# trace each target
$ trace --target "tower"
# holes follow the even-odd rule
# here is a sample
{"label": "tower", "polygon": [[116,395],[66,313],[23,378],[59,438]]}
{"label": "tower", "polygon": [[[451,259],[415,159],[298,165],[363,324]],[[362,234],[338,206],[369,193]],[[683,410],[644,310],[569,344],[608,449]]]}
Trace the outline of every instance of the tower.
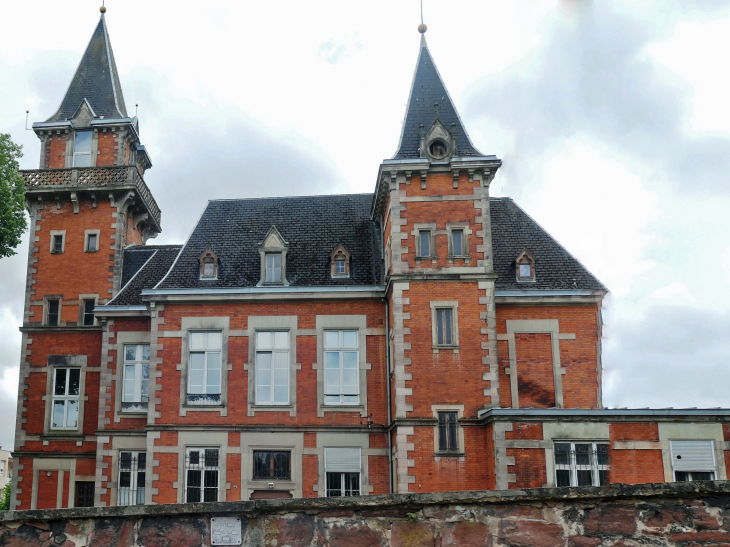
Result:
{"label": "tower", "polygon": [[[161,231],[161,212],[143,178],[152,161],[140,142],[138,119],[128,115],[103,11],[84,54],[56,112],[44,122],[34,123],[32,128],[41,141],[40,169],[23,171],[31,234],[27,270],[15,450],[29,457],[19,456],[12,497],[15,508],[57,507],[57,499],[63,499],[62,507],[78,506],[93,499],[102,330],[93,309],[111,299],[121,287],[123,250],[130,245],[141,245]],[[46,492],[53,492],[52,501],[43,498]],[[38,398],[45,402],[27,403]]]}

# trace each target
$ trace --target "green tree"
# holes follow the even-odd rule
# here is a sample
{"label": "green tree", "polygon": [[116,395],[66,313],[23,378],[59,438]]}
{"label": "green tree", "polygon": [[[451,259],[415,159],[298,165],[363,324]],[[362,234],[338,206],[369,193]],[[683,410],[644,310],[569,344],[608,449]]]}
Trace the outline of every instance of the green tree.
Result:
{"label": "green tree", "polygon": [[15,144],[9,134],[0,133],[0,258],[15,255],[15,248],[21,243],[21,238],[27,227],[27,223],[25,215],[25,181],[18,171],[19,166],[18,161],[22,156],[22,146]]}
{"label": "green tree", "polygon": [[0,490],[0,511],[6,511],[10,509],[11,488],[12,486],[9,481],[1,492]]}

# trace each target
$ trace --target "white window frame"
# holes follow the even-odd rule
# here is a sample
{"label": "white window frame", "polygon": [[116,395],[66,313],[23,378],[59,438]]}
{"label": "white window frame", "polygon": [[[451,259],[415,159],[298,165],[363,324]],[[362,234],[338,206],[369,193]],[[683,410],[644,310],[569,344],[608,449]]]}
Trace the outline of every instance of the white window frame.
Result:
{"label": "white window frame", "polygon": [[[79,166],[82,167],[91,167],[92,163],[93,135],[93,131],[89,130],[84,130],[82,131],[75,131],[74,136],[73,167],[77,167],[77,157],[82,156],[87,156],[89,160],[89,166]],[[89,148],[88,152],[79,152],[77,149],[77,136],[82,133],[89,133]]]}
{"label": "white window frame", "polygon": [[[216,499],[212,501],[220,501],[221,489],[221,475],[222,473],[221,460],[223,453],[220,446],[205,446],[201,447],[195,446],[190,446],[185,448],[184,473],[185,488],[184,495],[185,503],[195,503],[188,500],[189,478],[188,470],[201,471],[200,487],[193,487],[200,489],[200,497],[199,502],[203,502],[205,498],[205,471],[217,471]],[[217,466],[209,466],[205,464],[205,450],[214,450],[218,451]],[[191,469],[190,458],[190,453],[195,451],[199,453],[199,462],[197,465],[200,469]]]}
{"label": "white window frame", "polygon": [[[290,332],[287,330],[265,329],[256,329],[255,334],[255,383],[254,387],[255,391],[255,405],[281,406],[290,404]],[[284,355],[286,363],[286,392],[287,396],[285,401],[280,401],[275,399],[275,393],[277,385],[275,379],[276,360],[275,355]],[[262,356],[267,354],[271,355],[269,365],[269,372],[267,376],[261,369],[263,368]],[[260,386],[269,386],[269,400],[263,400],[260,396]],[[269,336],[271,340],[270,347],[261,346],[264,336]],[[276,339],[282,340],[286,340],[286,348],[282,347],[277,347]],[[268,378],[269,383],[264,385],[263,380]],[[275,336],[280,333],[282,336]],[[284,387],[282,384],[277,387]]]}
{"label": "white window frame", "polygon": [[[358,329],[344,329],[340,330],[330,329],[323,330],[324,378],[324,404],[340,406],[345,405],[359,405],[360,401],[359,338],[360,338]],[[354,353],[356,366],[355,371],[356,384],[352,393],[345,393],[344,376],[344,357],[345,353]],[[327,383],[328,359],[328,354],[337,354],[339,363],[339,381],[336,394],[333,392],[329,393],[328,389],[331,385]],[[338,333],[339,342],[337,348],[328,348],[327,343],[328,333]],[[355,346],[344,346],[345,332],[354,333],[355,342]],[[357,400],[345,402],[344,398],[354,396]],[[338,401],[328,401],[328,397],[338,397]]]}
{"label": "white window frame", "polygon": [[[65,250],[66,230],[50,230],[50,247],[49,249],[51,254],[64,254]],[[56,236],[61,238],[61,250],[59,251],[54,250],[54,245]]]}
{"label": "white window frame", "polygon": [[[145,501],[146,455],[146,451],[121,450],[118,455],[117,505],[122,506],[143,505]],[[130,468],[122,468],[122,453],[130,453]],[[122,487],[122,473],[130,473],[130,487]],[[145,455],[145,460],[144,465],[139,465],[139,459],[140,455]],[[140,473],[144,473],[145,477],[140,477]]]}
{"label": "white window frame", "polygon": [[[578,471],[591,471],[592,482],[591,486],[601,486],[600,481],[600,471],[606,471],[606,484],[609,484],[608,475],[609,464],[599,464],[597,446],[602,445],[606,445],[606,457],[608,460],[608,441],[574,440],[559,440],[553,439],[554,469],[554,485],[558,486],[557,472],[566,470],[570,472],[570,487],[578,487]],[[578,465],[576,459],[576,452],[575,445],[582,444],[591,445],[591,450],[589,454],[590,463],[587,465]],[[569,444],[568,464],[558,464],[555,455],[555,444]]]}
{"label": "white window frame", "polygon": [[[282,252],[266,252],[264,256],[265,260],[265,284],[282,284]],[[278,268],[273,264],[274,260],[277,255],[279,258],[279,264]],[[269,265],[269,258],[272,258],[272,266]],[[277,270],[278,269],[278,278],[274,275]],[[270,271],[272,275],[270,280]]]}
{"label": "white window frame", "polygon": [[[147,366],[148,375],[147,379],[148,387],[146,395],[148,396],[149,390],[149,380],[150,348],[149,344],[124,344],[123,353],[122,389],[121,394],[122,412],[126,409],[122,406],[126,403],[134,403],[147,406],[149,401],[143,401],[143,395],[145,395],[142,388],[142,373],[145,366]],[[128,366],[134,367],[134,374],[133,383],[134,381],[132,400],[125,400],[126,393],[126,387],[128,382],[127,371]],[[127,354],[127,348],[135,348],[135,359],[129,360]],[[144,348],[147,347],[147,359],[144,359]],[[138,411],[140,407],[133,409]]]}
{"label": "white window frame", "polygon": [[[351,497],[345,495],[345,475],[354,474],[358,474],[358,487],[357,494],[352,494],[352,496],[359,496],[363,495],[363,486],[362,482],[363,478],[362,467],[362,447],[324,447],[324,468],[325,472],[324,475],[325,497]],[[334,450],[348,450],[357,451],[357,458],[358,464],[356,465],[342,467],[342,466],[333,467],[330,462],[330,456]],[[340,496],[331,496],[328,486],[328,476],[332,474],[340,474]]]}
{"label": "white window frame", "polygon": [[[218,330],[195,330],[189,331],[188,364],[187,379],[186,404],[194,406],[204,406],[209,405],[220,406],[222,403],[222,393],[223,389],[222,380],[223,354],[223,333]],[[199,354],[203,353],[203,382],[202,386],[203,392],[192,392],[192,370],[193,354]],[[218,355],[218,375],[217,380],[218,392],[209,392],[209,387],[215,386],[215,383],[210,382],[209,373],[209,359],[214,355]],[[197,336],[195,335],[205,335],[205,347],[194,347],[194,340]],[[218,341],[217,347],[209,345],[211,340],[210,335],[218,335]],[[217,400],[214,398],[207,399],[203,396],[210,396],[217,395]],[[195,397],[191,398],[191,396],[201,396],[200,398]]]}
{"label": "white window frame", "polygon": [[[80,429],[81,415],[81,404],[82,372],[80,367],[54,367],[51,391],[51,412],[50,429],[57,431],[76,431]],[[70,375],[70,370],[77,370],[79,374],[79,393],[75,395],[68,395]],[[57,401],[64,401],[64,408],[63,427],[54,426],[54,412]],[[69,403],[74,401],[77,403],[77,422],[76,426],[71,427],[67,425]],[[66,375],[65,388],[65,393],[62,395],[56,395],[55,391],[58,372],[60,370],[64,370]]]}

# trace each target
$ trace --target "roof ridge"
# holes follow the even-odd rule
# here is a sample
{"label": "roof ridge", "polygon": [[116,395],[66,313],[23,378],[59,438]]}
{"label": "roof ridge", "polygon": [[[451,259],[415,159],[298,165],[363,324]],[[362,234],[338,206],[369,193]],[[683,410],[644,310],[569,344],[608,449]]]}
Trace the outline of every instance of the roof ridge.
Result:
{"label": "roof ridge", "polygon": [[321,194],[309,195],[287,196],[272,196],[258,197],[236,198],[224,198],[207,200],[208,202],[233,201],[248,201],[263,200],[286,199],[322,198],[331,197],[365,196],[371,197],[374,194],[371,192],[367,192],[365,193],[335,194]]}

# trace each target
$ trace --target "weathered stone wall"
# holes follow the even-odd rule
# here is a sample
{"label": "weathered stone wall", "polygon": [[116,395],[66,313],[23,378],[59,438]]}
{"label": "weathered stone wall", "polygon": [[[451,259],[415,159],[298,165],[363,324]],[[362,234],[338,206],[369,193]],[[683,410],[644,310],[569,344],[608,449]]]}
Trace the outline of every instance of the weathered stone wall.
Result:
{"label": "weathered stone wall", "polygon": [[579,547],[653,545],[684,547],[699,545],[717,546],[730,544],[730,481],[717,482],[610,486],[605,488],[548,489],[377,496],[349,499],[325,498],[268,501],[6,512],[0,514],[0,546],[118,547],[136,545],[148,547],[210,545],[211,517],[241,517],[244,546],[436,546]]}

